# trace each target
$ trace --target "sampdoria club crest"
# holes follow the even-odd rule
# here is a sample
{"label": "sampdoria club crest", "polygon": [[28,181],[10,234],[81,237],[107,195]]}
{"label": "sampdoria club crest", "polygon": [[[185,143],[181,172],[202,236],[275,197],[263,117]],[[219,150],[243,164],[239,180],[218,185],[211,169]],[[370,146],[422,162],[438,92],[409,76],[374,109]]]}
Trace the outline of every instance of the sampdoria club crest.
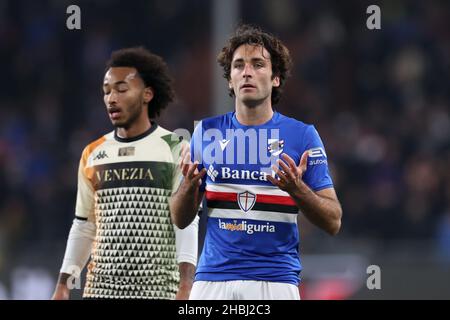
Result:
{"label": "sampdoria club crest", "polygon": [[247,191],[239,193],[238,192],[237,198],[239,206],[244,212],[247,212],[252,209],[254,205],[256,202],[256,196],[254,193]]}
{"label": "sampdoria club crest", "polygon": [[276,156],[280,155],[283,151],[284,144],[284,140],[272,139],[268,139],[268,150],[271,154],[272,156]]}

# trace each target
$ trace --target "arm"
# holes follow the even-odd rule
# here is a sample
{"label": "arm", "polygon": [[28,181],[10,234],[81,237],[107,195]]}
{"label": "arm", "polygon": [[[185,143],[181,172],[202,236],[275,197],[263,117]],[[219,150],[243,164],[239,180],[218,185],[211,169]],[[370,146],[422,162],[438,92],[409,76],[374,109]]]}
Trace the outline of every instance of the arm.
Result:
{"label": "arm", "polygon": [[[79,281],[81,271],[85,266],[90,255],[93,241],[94,241],[96,229],[95,224],[87,221],[83,221],[75,219],[69,234],[64,258],[57,284],[52,299],[55,300],[66,300],[70,298],[70,290],[74,288]],[[71,282],[75,279],[75,284]]]}
{"label": "arm", "polygon": [[202,200],[204,192],[199,191],[198,186],[189,186],[188,183],[184,179],[176,193],[172,197],[169,204],[170,206],[171,217],[174,224],[181,229],[186,228],[193,220],[198,210],[200,204]]}
{"label": "arm", "polygon": [[304,183],[302,181],[298,184],[301,185],[297,190],[290,194],[303,214],[314,224],[320,228],[326,231],[331,235],[335,235],[340,231],[342,212],[341,206],[337,198],[334,188],[330,188],[314,192]]}
{"label": "arm", "polygon": [[58,279],[56,287],[52,297],[50,298],[53,300],[69,300],[70,298],[70,290],[67,285],[68,282],[71,275],[66,273],[60,273]]}
{"label": "arm", "polygon": [[76,217],[73,222],[67,241],[66,250],[55,291],[52,299],[68,299],[70,295],[70,290],[74,288],[73,280],[75,280],[75,286],[79,283],[81,271],[84,267],[88,260],[91,252],[92,244],[95,238],[96,228],[94,214],[94,190],[92,186],[86,170],[88,157],[92,151],[89,146],[84,149],[80,162],[78,170],[78,181],[77,196],[75,212]]}
{"label": "arm", "polygon": [[197,261],[198,251],[198,228],[199,218],[197,215],[193,221],[189,226],[182,230],[175,226],[174,225],[176,240],[176,251],[177,261],[179,265],[180,280],[179,287],[176,297],[177,300],[185,300],[189,299],[190,292],[192,288]]}
{"label": "arm", "polygon": [[180,282],[178,291],[175,299],[178,300],[188,300],[189,298],[193,283],[193,282],[195,275],[196,266],[190,263],[186,262],[179,263]]}
{"label": "arm", "polygon": [[335,235],[339,232],[341,225],[342,209],[335,192],[334,188],[329,188],[314,192],[303,182],[302,178],[303,174],[306,170],[307,165],[308,151],[305,151],[302,156],[298,168],[295,164],[294,160],[286,154],[282,154],[282,158],[286,161],[277,160],[281,169],[273,165],[274,172],[281,178],[279,180],[268,175],[268,180],[281,189],[289,194],[296,203],[299,208],[312,223],[326,231],[331,235]]}
{"label": "arm", "polygon": [[180,164],[181,171],[184,178],[180,184],[177,191],[172,196],[169,203],[172,221],[176,226],[182,229],[186,228],[194,219],[196,215],[204,193],[198,189],[202,182],[202,179],[206,173],[206,169],[204,168],[199,172],[197,168],[198,162],[191,163],[191,156],[188,150],[184,149],[182,155],[182,160]]}

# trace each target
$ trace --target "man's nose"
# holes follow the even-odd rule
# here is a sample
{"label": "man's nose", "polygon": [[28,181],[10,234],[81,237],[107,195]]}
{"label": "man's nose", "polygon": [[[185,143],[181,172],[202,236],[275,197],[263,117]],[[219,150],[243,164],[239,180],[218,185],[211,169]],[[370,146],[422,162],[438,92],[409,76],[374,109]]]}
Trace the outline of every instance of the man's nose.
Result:
{"label": "man's nose", "polygon": [[253,71],[252,66],[249,64],[245,64],[243,72],[243,77],[245,78],[249,77],[252,77]]}
{"label": "man's nose", "polygon": [[107,100],[108,105],[113,105],[117,103],[117,95],[114,91],[110,91],[112,92],[108,95]]}

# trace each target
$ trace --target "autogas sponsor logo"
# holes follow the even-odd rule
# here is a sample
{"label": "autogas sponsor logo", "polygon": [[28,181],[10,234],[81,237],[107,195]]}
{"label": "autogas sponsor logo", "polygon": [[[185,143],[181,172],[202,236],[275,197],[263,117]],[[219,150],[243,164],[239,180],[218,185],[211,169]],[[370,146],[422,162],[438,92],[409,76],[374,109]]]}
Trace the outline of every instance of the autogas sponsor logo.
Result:
{"label": "autogas sponsor logo", "polygon": [[311,166],[314,165],[328,164],[327,159],[317,159],[315,160],[310,160],[308,164]]}
{"label": "autogas sponsor logo", "polygon": [[327,156],[324,149],[321,147],[316,147],[318,148],[313,148],[309,150],[308,151],[308,157],[309,159],[308,163],[310,166],[317,165],[328,164],[327,160]]}

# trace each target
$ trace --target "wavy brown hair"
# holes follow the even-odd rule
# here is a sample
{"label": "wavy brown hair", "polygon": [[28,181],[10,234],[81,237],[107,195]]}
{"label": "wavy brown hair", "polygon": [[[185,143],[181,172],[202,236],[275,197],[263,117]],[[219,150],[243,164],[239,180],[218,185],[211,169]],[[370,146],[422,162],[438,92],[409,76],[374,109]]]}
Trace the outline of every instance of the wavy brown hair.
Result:
{"label": "wavy brown hair", "polygon": [[[280,86],[273,88],[271,97],[272,105],[276,105],[280,100],[285,82],[290,75],[290,71],[292,67],[292,60],[289,51],[283,43],[274,36],[261,30],[260,28],[255,26],[245,24],[239,26],[233,36],[229,39],[227,44],[221,51],[218,56],[217,60],[223,69],[223,75],[225,79],[230,80],[231,64],[235,50],[242,45],[246,44],[263,47],[270,53],[272,66],[272,79],[277,75],[280,79]],[[230,96],[234,97],[234,91],[230,88]]]}

